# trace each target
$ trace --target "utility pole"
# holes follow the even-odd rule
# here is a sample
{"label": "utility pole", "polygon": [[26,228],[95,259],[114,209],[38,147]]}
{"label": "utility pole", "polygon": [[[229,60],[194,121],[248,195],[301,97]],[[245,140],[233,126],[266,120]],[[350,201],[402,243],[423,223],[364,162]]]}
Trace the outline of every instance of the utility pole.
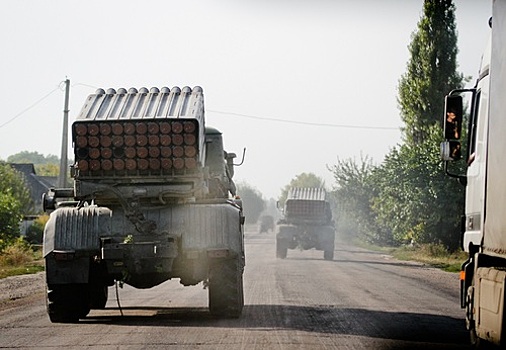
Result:
{"label": "utility pole", "polygon": [[63,118],[62,141],[61,152],[61,156],[59,173],[58,182],[58,188],[64,188],[68,187],[67,183],[68,165],[68,114],[69,110],[68,108],[69,100],[70,84],[70,80],[66,78],[65,83],[66,86],[65,91],[64,113]]}

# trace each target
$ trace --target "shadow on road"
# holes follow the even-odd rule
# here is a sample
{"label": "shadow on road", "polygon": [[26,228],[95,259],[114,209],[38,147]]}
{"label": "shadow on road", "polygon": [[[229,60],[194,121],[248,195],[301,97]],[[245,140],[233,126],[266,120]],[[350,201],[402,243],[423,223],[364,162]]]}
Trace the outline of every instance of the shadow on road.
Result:
{"label": "shadow on road", "polygon": [[[420,350],[429,343],[434,344],[460,344],[459,348],[467,348],[468,337],[463,320],[439,315],[408,313],[399,313],[321,305],[322,306],[268,305],[246,305],[240,319],[216,319],[211,316],[206,308],[159,308],[155,307],[139,308],[123,308],[124,316],[120,316],[119,310],[115,308],[109,308],[102,311],[108,315],[89,317],[81,322],[96,323],[118,324],[130,326],[145,326],[210,327],[243,328],[252,331],[280,330],[281,329],[332,334],[361,336],[405,341],[411,344],[408,348],[413,348],[413,343],[420,343]],[[117,316],[111,316],[111,311],[117,311]],[[404,349],[401,347],[389,347],[389,349]]]}

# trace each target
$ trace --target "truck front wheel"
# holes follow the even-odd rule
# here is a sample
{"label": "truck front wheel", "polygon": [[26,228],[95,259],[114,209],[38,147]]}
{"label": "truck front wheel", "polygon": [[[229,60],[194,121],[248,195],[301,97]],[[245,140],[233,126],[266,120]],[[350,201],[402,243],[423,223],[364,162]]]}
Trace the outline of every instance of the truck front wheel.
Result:
{"label": "truck front wheel", "polygon": [[471,329],[470,332],[470,342],[472,346],[473,349],[482,350],[487,350],[502,349],[502,347],[499,347],[485,340],[478,337],[475,329]]}
{"label": "truck front wheel", "polygon": [[276,241],[276,257],[281,259],[285,259],[287,257],[288,243],[285,239],[281,239],[279,237]]}
{"label": "truck front wheel", "polygon": [[324,259],[327,260],[333,260],[334,256],[334,250],[325,250],[324,253]]}
{"label": "truck front wheel", "polygon": [[209,306],[210,312],[213,316],[221,318],[236,318],[240,317],[244,305],[243,282],[243,264],[240,258],[229,259],[216,261],[211,264],[209,275]]}

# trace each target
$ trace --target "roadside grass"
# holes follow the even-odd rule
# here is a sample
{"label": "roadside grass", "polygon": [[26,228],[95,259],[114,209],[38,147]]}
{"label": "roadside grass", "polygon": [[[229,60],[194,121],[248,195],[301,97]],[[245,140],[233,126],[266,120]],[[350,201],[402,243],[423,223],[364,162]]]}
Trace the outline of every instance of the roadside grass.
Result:
{"label": "roadside grass", "polygon": [[436,244],[419,244],[411,246],[391,247],[382,247],[363,242],[355,242],[356,245],[369,250],[378,251],[388,254],[399,260],[420,262],[430,266],[450,272],[459,272],[462,264],[467,258],[467,253],[461,251],[453,252],[449,252],[444,246]]}
{"label": "roadside grass", "polygon": [[459,272],[462,264],[467,258],[467,253],[462,251],[452,252],[448,252],[444,246],[432,244],[425,244],[412,247],[405,246],[397,248],[391,253],[396,259],[401,260],[417,261],[449,272]]}
{"label": "roadside grass", "polygon": [[8,277],[13,276],[28,274],[32,274],[44,271],[44,267],[43,263],[37,263],[33,265],[16,266],[14,267],[9,266],[5,267],[6,266],[0,266],[0,279]]}
{"label": "roadside grass", "polygon": [[36,273],[44,270],[44,265],[42,257],[42,250],[38,247],[32,246],[22,241],[16,241],[15,243],[8,246],[0,252],[0,279],[11,276]]}
{"label": "roadside grass", "polygon": [[[467,253],[460,251],[449,253],[444,246],[435,244],[429,244],[395,247],[383,247],[360,241],[355,241],[353,244],[363,248],[388,254],[399,260],[411,261],[415,261],[450,272],[456,272],[460,271],[461,264],[467,259]],[[42,250],[40,246],[33,246],[28,244],[24,241],[20,240],[9,246],[0,252],[0,279],[11,276],[36,273],[44,270],[44,262],[42,258]]]}

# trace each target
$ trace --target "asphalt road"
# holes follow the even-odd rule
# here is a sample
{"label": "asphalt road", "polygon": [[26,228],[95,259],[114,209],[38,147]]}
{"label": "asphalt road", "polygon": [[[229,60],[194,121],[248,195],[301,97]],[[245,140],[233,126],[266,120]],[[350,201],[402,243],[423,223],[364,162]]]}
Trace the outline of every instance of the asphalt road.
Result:
{"label": "asphalt road", "polygon": [[51,324],[46,314],[42,278],[36,278],[30,287],[40,284],[34,292],[0,303],[0,349],[207,349],[467,349],[468,337],[458,299],[458,276],[414,263],[396,261],[388,256],[339,243],[335,247],[334,261],[323,261],[323,252],[290,250],[285,260],[275,259],[274,234],[246,232],[245,307],[241,318],[234,320],[219,320],[211,318],[207,309],[207,292],[202,286],[182,287],[176,279],[147,290],[136,290],[127,286],[119,289],[120,312],[116,298],[114,286],[109,289],[109,301],[105,310],[95,310],[78,324]]}

